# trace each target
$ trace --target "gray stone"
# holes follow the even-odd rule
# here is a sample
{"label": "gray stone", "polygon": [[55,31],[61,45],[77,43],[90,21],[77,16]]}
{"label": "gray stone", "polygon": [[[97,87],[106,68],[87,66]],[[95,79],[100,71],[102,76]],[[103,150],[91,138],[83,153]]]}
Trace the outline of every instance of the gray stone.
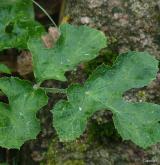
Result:
{"label": "gray stone", "polygon": [[[69,16],[74,24],[84,24],[85,22],[88,26],[88,23],[91,27],[95,27],[102,30],[111,38],[115,37],[116,43],[116,47],[120,54],[128,50],[148,51],[158,59],[160,59],[160,1],[158,0],[100,0],[66,0],[66,4],[65,8],[64,15],[69,15]],[[84,20],[85,17],[88,20]],[[87,21],[91,19],[93,21]]]}

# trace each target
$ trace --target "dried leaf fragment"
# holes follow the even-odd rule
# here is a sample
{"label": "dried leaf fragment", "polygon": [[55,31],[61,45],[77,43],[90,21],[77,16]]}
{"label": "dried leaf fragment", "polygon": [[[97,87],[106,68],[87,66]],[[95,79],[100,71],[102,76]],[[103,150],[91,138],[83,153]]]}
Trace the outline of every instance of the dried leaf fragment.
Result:
{"label": "dried leaf fragment", "polygon": [[27,51],[24,51],[18,56],[17,61],[17,72],[22,76],[24,76],[32,72],[33,71],[32,62],[32,58],[31,53]]}
{"label": "dried leaf fragment", "polygon": [[44,45],[48,48],[52,48],[58,39],[60,35],[60,34],[57,28],[53,27],[49,27],[48,32],[48,34],[44,35],[41,37],[44,43]]}

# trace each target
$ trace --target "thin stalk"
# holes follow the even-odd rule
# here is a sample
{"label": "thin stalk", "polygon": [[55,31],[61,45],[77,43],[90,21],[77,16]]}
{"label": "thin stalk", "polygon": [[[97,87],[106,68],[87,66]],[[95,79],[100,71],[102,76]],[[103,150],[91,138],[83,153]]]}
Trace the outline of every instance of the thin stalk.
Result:
{"label": "thin stalk", "polygon": [[38,83],[33,86],[34,89],[39,89],[41,84],[41,82]]}
{"label": "thin stalk", "polygon": [[48,13],[41,5],[36,2],[37,1],[32,0],[32,2],[40,8],[46,15],[56,28],[59,29],[54,21]]}
{"label": "thin stalk", "polygon": [[61,93],[66,94],[67,93],[67,89],[63,89],[55,88],[50,88],[40,87],[40,89],[42,89],[48,93]]}

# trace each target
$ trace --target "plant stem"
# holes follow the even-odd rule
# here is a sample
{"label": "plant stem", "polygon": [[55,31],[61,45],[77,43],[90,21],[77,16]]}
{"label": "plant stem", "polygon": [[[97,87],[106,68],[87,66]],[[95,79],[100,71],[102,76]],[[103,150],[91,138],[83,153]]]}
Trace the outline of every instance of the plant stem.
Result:
{"label": "plant stem", "polygon": [[34,89],[39,89],[41,84],[41,82],[38,83],[33,86]]}
{"label": "plant stem", "polygon": [[40,4],[33,0],[31,1],[40,8],[46,15],[56,28],[59,29],[54,21],[48,13]]}
{"label": "plant stem", "polygon": [[67,93],[67,89],[63,89],[55,88],[50,88],[40,87],[40,89],[42,89],[48,93],[61,93],[66,94]]}

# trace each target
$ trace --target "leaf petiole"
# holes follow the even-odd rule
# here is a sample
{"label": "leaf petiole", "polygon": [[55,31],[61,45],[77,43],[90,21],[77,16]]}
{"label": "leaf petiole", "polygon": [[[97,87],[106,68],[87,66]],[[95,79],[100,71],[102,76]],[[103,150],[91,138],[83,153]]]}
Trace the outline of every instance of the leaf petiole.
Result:
{"label": "leaf petiole", "polygon": [[41,90],[42,88],[45,92],[50,93],[61,93],[66,94],[67,93],[67,89],[63,89],[55,88],[50,88],[40,87]]}

